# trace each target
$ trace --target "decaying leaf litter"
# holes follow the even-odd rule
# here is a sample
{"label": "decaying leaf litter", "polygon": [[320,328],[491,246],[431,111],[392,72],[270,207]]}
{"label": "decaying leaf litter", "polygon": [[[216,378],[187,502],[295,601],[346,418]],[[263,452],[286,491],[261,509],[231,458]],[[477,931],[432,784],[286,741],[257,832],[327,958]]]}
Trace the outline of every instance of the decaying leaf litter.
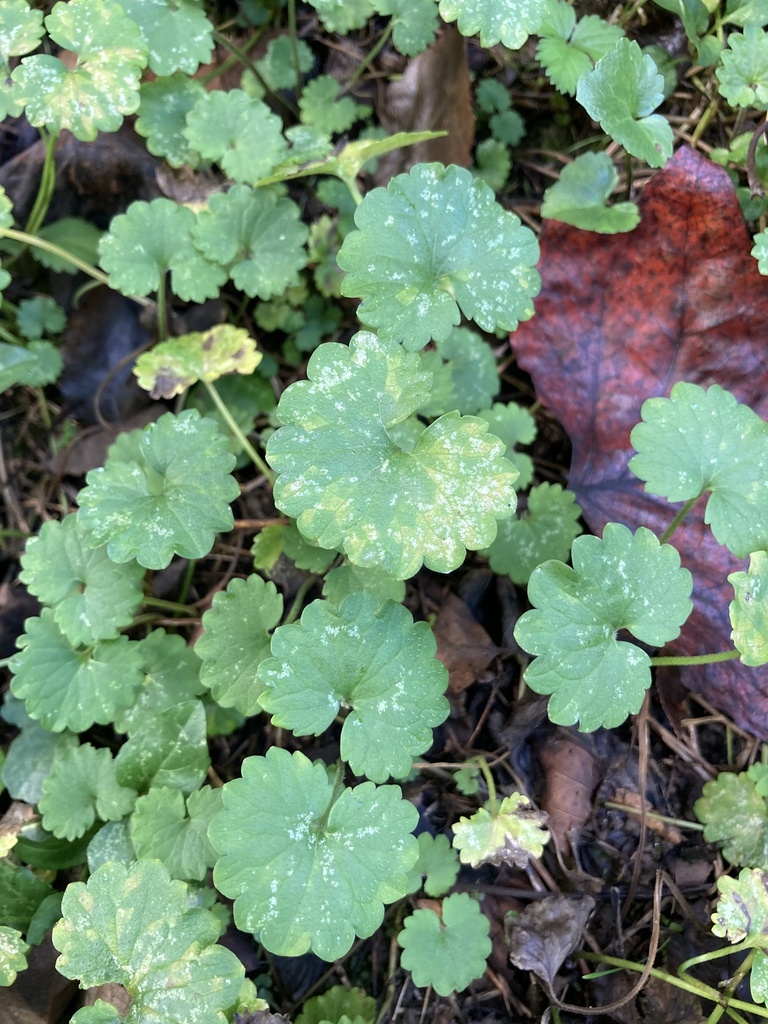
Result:
{"label": "decaying leaf litter", "polygon": [[[765,670],[745,674],[737,664],[661,677],[639,716],[624,728],[586,735],[547,723],[544,700],[523,691],[512,627],[524,608],[522,592],[474,556],[447,580],[423,569],[408,585],[406,605],[416,617],[434,621],[439,655],[450,671],[451,718],[440,728],[420,775],[405,787],[427,829],[438,830],[476,811],[477,799],[458,792],[446,767],[482,755],[487,759],[500,793],[521,790],[546,814],[553,839],[540,861],[461,870],[458,890],[483,893],[494,944],[487,976],[461,997],[441,998],[389,977],[390,939],[386,930],[360,944],[330,973],[315,957],[270,965],[281,1010],[288,1012],[314,988],[330,980],[362,984],[377,998],[395,984],[390,1019],[448,1021],[539,1020],[558,1002],[595,1007],[586,1020],[704,1021],[706,1012],[696,997],[651,979],[637,992],[637,975],[609,973],[583,984],[587,963],[573,956],[574,948],[644,962],[650,943],[664,948],[656,961],[673,966],[715,944],[708,927],[715,881],[723,865],[689,823],[703,784],[721,769],[742,770],[760,757],[759,743],[766,739],[762,703]],[[659,516],[653,502],[627,482],[628,433],[643,402],[675,378],[723,384],[764,415],[768,378],[762,320],[768,287],[748,259],[749,244],[729,180],[686,147],[702,110],[695,90],[680,89],[677,157],[641,191],[642,226],[635,235],[607,239],[549,222],[540,237],[553,277],[545,278],[535,317],[511,337],[517,364],[498,346],[505,367],[501,400],[536,406],[539,435],[531,451],[539,479],[575,489],[588,528],[598,533],[609,518],[640,526]],[[8,526],[28,534],[39,518],[63,511],[80,485],[77,476],[103,458],[109,424],[154,415],[132,389],[123,359],[151,339],[152,325],[145,312],[103,290],[69,319],[67,384],[54,431],[72,438],[53,459],[47,454],[48,427],[28,395],[17,396],[8,416],[15,430],[4,446]],[[420,159],[469,165],[475,129],[468,71],[501,79],[530,117],[529,137],[519,151],[512,208],[535,225],[549,158],[589,125],[571,121],[554,143],[546,91],[527,82],[525,72],[485,63],[448,28],[429,54],[405,62],[401,81],[381,85],[374,76],[361,84],[360,100],[377,103],[388,131],[448,127],[449,138],[380,162],[376,184]],[[69,155],[56,194],[60,209],[100,219],[117,211],[103,207],[105,192],[138,199],[163,194],[155,169],[127,129],[84,156]],[[191,592],[199,614],[246,564],[252,533],[282,521],[261,487],[246,488],[237,510],[239,529],[197,569]],[[714,647],[727,628],[710,610],[709,596],[736,564],[704,547],[695,523],[686,533],[687,556],[708,570],[697,610],[696,629]],[[265,738],[250,727],[212,741],[214,769],[223,781],[236,775],[243,755],[261,751]],[[61,1005],[42,1005],[51,996],[53,954],[41,957],[17,997],[30,1005],[32,986],[47,995],[33,1006],[39,1020],[61,1021]],[[0,179],[11,193],[24,187],[35,161],[34,144],[5,163]],[[216,300],[193,310],[178,310],[175,334],[215,324],[220,315]],[[284,561],[272,575],[289,604],[312,575]],[[22,590],[4,588],[3,630],[13,637],[12,615],[31,614]],[[332,729],[321,741],[305,739],[299,749],[332,762],[344,738]],[[178,591],[180,570],[173,566],[155,576],[155,595],[172,597]],[[326,54],[327,70],[343,79],[357,56],[343,51]],[[705,980],[715,985],[735,968],[720,960]],[[727,144],[730,125],[720,125],[718,138],[696,140],[701,147]],[[281,384],[303,376],[303,367],[282,367]],[[398,55],[383,52],[380,69],[391,74]],[[247,958],[254,954],[234,933],[229,940]],[[84,374],[103,358],[110,374]],[[561,1021],[583,1019],[564,1008]],[[680,257],[694,249],[699,260]]]}

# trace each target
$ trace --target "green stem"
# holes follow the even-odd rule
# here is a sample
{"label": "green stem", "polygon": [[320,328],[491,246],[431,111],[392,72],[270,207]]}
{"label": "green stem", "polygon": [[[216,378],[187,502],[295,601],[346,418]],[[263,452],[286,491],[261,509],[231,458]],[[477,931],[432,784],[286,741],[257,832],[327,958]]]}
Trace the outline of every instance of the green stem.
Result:
{"label": "green stem", "polygon": [[[218,78],[220,78],[233,67],[240,62],[240,56],[230,51],[230,55],[198,80],[205,86]],[[263,28],[254,32],[244,44],[242,48],[243,52],[248,53],[260,38],[263,33]]]}
{"label": "green stem", "polygon": [[341,179],[347,187],[356,205],[359,206],[363,200],[363,196],[354,179],[346,176],[341,176]]}
{"label": "green stem", "polygon": [[283,621],[283,625],[293,623],[298,617],[305,598],[307,594],[311,589],[321,578],[316,575],[312,575],[303,581],[297,592],[290,608]]}
{"label": "green stem", "polygon": [[269,467],[248,440],[214,387],[209,381],[202,381],[217,409],[232,433],[240,443],[256,467],[269,481],[270,485],[274,485],[274,475]]}
{"label": "green stem", "polygon": [[39,230],[48,211],[54,193],[56,172],[54,158],[54,150],[58,136],[47,132],[44,128],[40,128],[41,137],[45,147],[45,156],[37,195],[25,227],[26,232],[33,235]]}
{"label": "green stem", "polygon": [[670,538],[697,501],[700,495],[695,496],[683,505],[667,528],[662,534],[659,539],[661,544],[668,542]]}
{"label": "green stem", "polygon": [[392,18],[377,42],[368,52],[357,68],[347,84],[344,91],[349,92],[357,83],[370,65],[375,59],[384,47],[391,36],[394,28],[395,18]]}
{"label": "green stem", "polygon": [[197,616],[198,612],[195,609],[181,603],[153,597],[145,597],[141,603],[145,606],[151,608],[173,612],[180,615]]}
{"label": "green stem", "polygon": [[314,824],[314,829],[319,836],[324,832],[332,808],[344,789],[344,762],[339,758],[336,763],[335,767],[333,787],[331,796],[328,805],[323,814]]}
{"label": "green stem", "polygon": [[179,591],[178,599],[180,604],[184,607],[190,590],[197,562],[197,559],[189,559],[187,564],[182,582]]}
{"label": "green stem", "polygon": [[488,791],[488,808],[492,816],[496,814],[498,809],[496,789],[494,780],[491,772],[484,757],[480,756],[470,760],[477,763],[485,779]]}
{"label": "green stem", "polygon": [[650,658],[650,664],[657,667],[664,666],[680,666],[709,664],[723,662],[730,660],[734,660],[742,656],[738,650],[732,650],[700,655],[682,656],[659,656]]}
{"label": "green stem", "polygon": [[707,1024],[717,1024],[724,1012],[726,1012],[730,998],[736,990],[743,979],[747,975],[751,969],[757,950],[753,947],[747,956],[736,971],[726,986],[723,990],[723,994],[726,1001],[725,1005],[716,1006],[708,1018]]}
{"label": "green stem", "polygon": [[747,951],[753,949],[753,944],[749,939],[745,941],[704,953],[689,959],[679,966],[678,971],[679,976],[687,976],[691,968],[703,963],[709,963],[715,960],[723,957],[737,954],[743,951]]}
{"label": "green stem", "polygon": [[238,47],[226,36],[214,28],[213,33],[213,38],[232,53],[246,68],[252,72],[266,93],[290,112],[294,116],[298,118],[299,112],[297,107],[269,86],[254,62],[250,60],[246,53]]}
{"label": "green stem", "polygon": [[166,289],[167,275],[164,273],[160,275],[158,288],[156,294],[156,306],[157,338],[158,342],[162,342],[168,338],[167,289]]}
{"label": "green stem", "polygon": [[297,37],[296,5],[295,0],[288,0],[288,14],[289,36],[296,81],[296,93],[297,99],[300,99],[302,90],[302,81],[298,48]]}

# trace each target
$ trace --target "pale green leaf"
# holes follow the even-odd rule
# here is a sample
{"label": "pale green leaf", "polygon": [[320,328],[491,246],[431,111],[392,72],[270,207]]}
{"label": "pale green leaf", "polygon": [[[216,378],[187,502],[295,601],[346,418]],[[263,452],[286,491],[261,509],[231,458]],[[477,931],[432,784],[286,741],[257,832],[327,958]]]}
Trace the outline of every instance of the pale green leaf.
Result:
{"label": "pale green leaf", "polygon": [[302,122],[313,127],[323,133],[329,135],[339,134],[348,131],[356,121],[365,119],[371,115],[371,107],[359,104],[349,95],[341,97],[342,88],[339,82],[331,75],[320,75],[308,83],[303,90],[299,104]]}
{"label": "pale green leaf", "polygon": [[23,939],[22,934],[19,930],[5,926],[0,926],[0,987],[9,987],[14,983],[18,972],[27,969],[27,959],[26,955],[30,947]]}
{"label": "pale green leaf", "polygon": [[116,774],[120,784],[141,792],[157,786],[164,786],[190,793],[199,788],[210,765],[206,733],[205,711],[200,700],[189,700],[170,707],[143,721],[136,727],[128,741],[120,749],[116,758]]}
{"label": "pale green leaf", "polygon": [[444,721],[450,708],[444,695],[449,673],[436,657],[436,640],[427,622],[415,623],[408,609],[391,601],[380,607],[372,595],[362,592],[347,597],[338,609],[324,601],[314,601],[305,608],[299,623],[278,627],[272,637],[272,657],[259,665],[259,679],[266,685],[260,704],[272,717],[274,725],[290,729],[295,735],[322,734],[342,709],[346,712],[341,732],[341,755],[356,775],[364,775],[376,782],[384,782],[390,775],[401,778],[409,774],[413,760],[432,745],[432,729]]}
{"label": "pale green leaf", "polygon": [[580,77],[576,93],[577,99],[610,136],[631,154],[644,159],[651,167],[663,167],[672,153],[673,143],[672,129],[665,117],[651,112],[664,100],[663,79],[651,57],[643,54],[636,42],[623,38],[597,62],[594,69]]}
{"label": "pale green leaf", "polygon": [[147,140],[146,144],[148,151],[154,155],[164,157],[171,167],[178,168],[186,164],[196,166],[201,158],[182,132],[186,126],[186,117],[205,92],[203,83],[180,72],[171,76],[142,83],[140,91],[140,105],[135,126],[136,132]]}
{"label": "pale green leaf", "polygon": [[728,45],[721,53],[721,66],[716,69],[716,76],[719,82],[719,92],[732,106],[753,107],[764,110],[768,109],[768,34],[755,24],[747,24],[743,33],[733,32],[728,36]]}
{"label": "pale green leaf", "polygon": [[633,230],[640,221],[640,213],[637,205],[631,202],[618,203],[608,208],[606,202],[618,184],[618,175],[611,159],[606,153],[585,153],[564,167],[558,181],[546,190],[541,210],[541,217],[561,221],[581,229],[610,234]]}
{"label": "pale green leaf", "polygon": [[363,567],[377,567],[402,580],[414,574],[422,564],[445,573],[462,563],[466,549],[487,547],[496,535],[496,520],[513,514],[516,502],[513,486],[517,471],[502,457],[503,442],[488,434],[485,421],[452,413],[441,417],[424,430],[413,452],[402,451],[391,439],[388,430],[412,414],[428,395],[429,378],[419,371],[420,356],[366,332],[359,332],[347,347],[332,343],[321,344],[308,363],[308,381],[294,383],[282,394],[277,415],[284,424],[268,441],[267,458],[278,473],[274,498],[279,508],[297,521],[302,533],[314,543],[327,548],[341,548],[352,562]]}
{"label": "pale green leaf", "polygon": [[263,357],[256,349],[256,343],[246,330],[228,323],[214,324],[208,331],[186,334],[165,340],[138,358],[133,369],[140,387],[150,392],[152,398],[172,398],[186,390],[199,381],[216,382],[221,376],[236,373],[250,376]]}
{"label": "pale green leaf", "polygon": [[286,556],[292,560],[297,568],[309,571],[318,574],[323,574],[337,557],[338,551],[318,547],[312,544],[303,536],[294,523],[290,524],[283,528],[283,550]]}
{"label": "pale green leaf", "polygon": [[54,733],[28,718],[21,731],[11,742],[2,770],[2,781],[12,799],[25,802],[32,805],[37,804],[42,794],[42,785],[51,768],[55,757],[78,744],[77,738],[73,733],[66,731]]}
{"label": "pale green leaf", "polygon": [[[157,860],[140,860],[128,868],[114,862],[102,865],[86,882],[74,882],[67,887],[62,902],[63,919],[53,929],[53,944],[61,953],[55,965],[65,977],[78,979],[84,989],[111,982],[123,985],[133,999],[127,1015],[119,1018],[115,1010],[112,1019],[128,1024],[176,1024],[226,1024],[225,1012],[235,1003],[243,978],[243,967],[232,952],[216,944],[220,925],[213,914],[199,907],[190,908],[187,884],[171,878],[166,868]],[[92,1020],[84,1009],[73,1015],[72,1024]],[[100,1001],[92,1008],[113,1009]]]}
{"label": "pale green leaf", "polygon": [[721,772],[716,779],[704,783],[701,796],[694,804],[695,815],[704,826],[704,836],[707,842],[722,844],[723,857],[731,863],[738,865],[742,864],[768,870],[768,805],[764,793],[760,792],[758,786],[760,778],[759,765],[754,765],[746,772],[739,773]]}
{"label": "pale green leaf", "polygon": [[[296,85],[296,72],[294,64],[292,40],[289,33],[270,39],[265,57],[257,62],[258,69],[266,83],[273,89],[294,89]],[[313,69],[315,57],[312,50],[305,40],[300,38],[295,40],[300,73],[306,74]]]}
{"label": "pale green leaf", "polygon": [[147,859],[155,858],[163,862],[173,878],[203,881],[209,868],[213,867],[216,857],[207,835],[208,825],[215,814],[221,810],[221,789],[214,790],[207,786],[186,797],[176,788],[153,787],[146,795],[139,797],[130,820],[130,838],[138,858]]}
{"label": "pale green leaf", "polygon": [[477,902],[467,893],[456,893],[443,900],[440,917],[434,910],[425,908],[419,909],[405,919],[403,929],[398,936],[398,943],[402,948],[401,965],[411,972],[414,985],[425,988],[431,985],[440,996],[447,996],[456,991],[461,991],[484,974],[487,958],[491,953],[492,945],[489,935],[490,923]]}
{"label": "pale green leaf", "polygon": [[768,875],[760,868],[744,868],[736,879],[722,874],[717,883],[720,895],[716,911],[712,916],[712,931],[716,936],[725,938],[732,943],[745,943],[750,946],[764,949],[768,948]]}
{"label": "pale green leaf", "polygon": [[436,351],[425,352],[422,356],[423,369],[432,374],[432,386],[429,399],[419,407],[418,412],[422,416],[433,418],[455,410],[462,414],[476,414],[488,407],[499,390],[500,384],[494,354],[489,344],[477,333],[467,328],[454,328],[445,340],[436,343]]}
{"label": "pale green leaf", "polygon": [[157,76],[167,76],[179,70],[191,75],[197,71],[199,65],[209,62],[213,49],[212,27],[200,0],[120,0],[120,5],[128,16],[138,25],[149,55],[149,67]]}
{"label": "pale green leaf", "polygon": [[343,1015],[353,1021],[362,1018],[364,1024],[374,1024],[377,1013],[376,1000],[360,988],[349,988],[343,985],[335,985],[320,995],[312,997],[305,1002],[295,1024],[323,1024],[323,1022],[338,1022]]}
{"label": "pale green leaf", "polygon": [[358,310],[359,320],[377,330],[383,339],[402,341],[409,349],[422,349],[430,339],[444,340],[460,319],[460,312],[487,331],[516,329],[519,321],[529,319],[534,311],[532,299],[539,291],[540,279],[535,267],[540,254],[535,236],[517,217],[497,204],[492,191],[462,167],[422,164],[366,195],[355,214],[357,229],[347,236],[338,255],[338,263],[347,274],[342,283],[342,294],[364,299]]}
{"label": "pale green leaf", "polygon": [[754,551],[768,548],[768,423],[717,384],[705,390],[694,384],[679,382],[671,389],[670,397],[649,399],[642,405],[642,421],[631,433],[631,442],[637,453],[629,462],[629,469],[646,484],[646,490],[674,502],[691,500],[706,492],[711,492],[706,506],[705,519],[717,541],[742,559]]}
{"label": "pale green leaf", "polygon": [[264,686],[257,676],[258,665],[270,655],[270,633],[280,620],[283,609],[283,599],[272,582],[266,582],[254,574],[245,579],[233,579],[225,591],[215,594],[211,607],[203,616],[204,632],[195,645],[195,651],[202,660],[201,679],[210,689],[214,700],[223,707],[233,707],[246,716],[257,714],[261,709],[260,699]]}
{"label": "pale green leaf", "polygon": [[374,5],[379,14],[392,16],[394,24],[392,38],[394,46],[400,53],[412,57],[424,51],[434,40],[439,25],[436,0],[373,0]]}
{"label": "pale green leaf", "polygon": [[20,334],[28,340],[36,340],[42,338],[44,334],[57,335],[65,328],[67,318],[64,311],[52,297],[40,295],[30,299],[24,299],[19,302],[16,317],[17,326]]}
{"label": "pale green leaf", "polygon": [[308,0],[311,6],[316,10],[325,29],[332,32],[344,35],[355,29],[362,28],[374,12],[371,0]]}
{"label": "pale green leaf", "polygon": [[537,31],[541,38],[536,51],[536,58],[543,66],[547,76],[558,91],[571,96],[575,94],[580,76],[592,70],[594,63],[613,47],[624,34],[619,25],[610,25],[597,15],[586,15],[577,22],[575,9],[562,0],[547,0],[545,19]]}
{"label": "pale green leaf", "polygon": [[32,341],[25,347],[0,343],[0,392],[17,384],[35,387],[42,387],[56,380],[62,372],[63,361],[59,351],[51,342],[41,341]]}
{"label": "pale green leaf", "polygon": [[418,835],[419,858],[409,874],[411,892],[415,892],[423,887],[426,894],[431,897],[443,896],[455,883],[459,870],[459,861],[457,853],[451,846],[447,837],[441,834],[434,836],[427,832]]}
{"label": "pale green leaf", "polygon": [[490,48],[500,42],[509,49],[516,50],[523,46],[529,35],[537,31],[545,11],[545,0],[439,0],[440,16],[447,22],[457,21],[459,32],[465,36],[479,36],[482,47]]}
{"label": "pale green leaf", "polygon": [[130,819],[124,819],[114,822],[108,822],[101,827],[90,840],[87,850],[88,871],[92,874],[100,867],[109,861],[116,861],[128,868],[137,858],[129,836]]}
{"label": "pale green leaf", "polygon": [[85,835],[97,818],[103,821],[119,820],[129,814],[133,808],[136,792],[132,789],[121,786],[116,779],[114,763],[110,751],[105,748],[97,749],[87,743],[59,752],[43,784],[39,805],[43,826],[56,836],[71,841]]}
{"label": "pale green leaf", "polygon": [[51,885],[26,868],[11,864],[8,860],[2,859],[0,863],[0,927],[9,927],[25,933],[33,916],[44,899],[53,892]]}
{"label": "pale green leaf", "polygon": [[751,553],[748,572],[736,572],[727,577],[734,589],[735,597],[730,606],[730,618],[733,629],[731,635],[734,645],[740,652],[742,662],[747,665],[758,666],[768,663],[768,554],[765,550]]}
{"label": "pale green leaf", "polygon": [[547,816],[541,812],[532,810],[527,797],[516,792],[502,800],[495,810],[487,804],[470,817],[462,817],[453,827],[454,835],[453,846],[458,849],[461,862],[476,867],[483,863],[499,865],[506,864],[520,868],[526,868],[532,858],[540,858],[544,847],[550,837],[544,826]]}
{"label": "pale green leaf", "polygon": [[515,485],[520,492],[530,485],[533,476],[533,462],[530,456],[515,449],[518,444],[529,444],[535,439],[537,430],[535,420],[528,410],[513,402],[503,403],[496,402],[491,408],[480,411],[477,415],[487,422],[491,433],[502,440],[506,446],[505,457],[515,466],[520,475]]}
{"label": "pale green leaf", "polygon": [[619,629],[626,629],[642,642],[656,647],[676,638],[691,609],[692,574],[680,566],[680,555],[671,545],[661,543],[648,529],[640,527],[634,535],[622,524],[607,523],[602,539],[592,536],[577,537],[572,546],[573,569],[556,560],[544,562],[531,574],[527,594],[534,608],[519,618],[514,635],[525,651],[538,656],[525,671],[526,682],[535,692],[551,694],[548,711],[551,721],[568,726],[578,721],[583,731],[616,726],[630,714],[638,712],[650,680],[650,657],[640,648],[616,637]]}
{"label": "pale green leaf", "polygon": [[242,777],[224,785],[224,810],[210,823],[209,836],[220,857],[214,869],[214,884],[224,895],[235,900],[234,915],[239,929],[256,933],[265,948],[279,955],[297,956],[311,949],[329,962],[345,954],[357,936],[368,937],[381,925],[385,904],[401,898],[408,890],[407,873],[417,859],[417,842],[410,833],[419,818],[416,810],[396,786],[376,786],[371,782],[335,791],[324,764],[274,746],[263,756],[246,758],[242,765]]}
{"label": "pale green leaf", "polygon": [[[103,233],[94,225],[79,217],[65,217],[42,226],[37,232],[38,237],[56,245],[84,262],[95,264],[98,259],[98,245]],[[73,275],[79,272],[77,267],[65,258],[35,247],[30,250],[35,259],[48,269]]]}
{"label": "pale green leaf", "polygon": [[475,166],[472,170],[473,177],[483,182],[495,192],[501,191],[507,183],[511,171],[512,163],[507,146],[492,138],[486,138],[477,145],[475,152]]}
{"label": "pale green leaf", "polygon": [[211,550],[216,532],[231,530],[233,520],[229,504],[239,493],[239,486],[229,472],[235,461],[226,449],[226,440],[212,420],[204,419],[191,409],[176,415],[167,413],[141,431],[133,432],[137,456],[124,461],[119,457],[120,447],[113,444],[104,467],[90,471],[86,477],[87,486],[79,493],[80,508],[78,515],[93,538],[93,545],[106,543],[109,557],[118,564],[135,559],[147,568],[161,569],[168,565],[175,553],[187,558],[200,558]]}
{"label": "pale green leaf", "polygon": [[338,606],[350,594],[365,591],[371,594],[382,604],[389,600],[401,603],[404,599],[406,590],[404,582],[396,579],[380,569],[366,569],[347,563],[331,570],[325,577],[323,588],[323,596],[332,604]]}

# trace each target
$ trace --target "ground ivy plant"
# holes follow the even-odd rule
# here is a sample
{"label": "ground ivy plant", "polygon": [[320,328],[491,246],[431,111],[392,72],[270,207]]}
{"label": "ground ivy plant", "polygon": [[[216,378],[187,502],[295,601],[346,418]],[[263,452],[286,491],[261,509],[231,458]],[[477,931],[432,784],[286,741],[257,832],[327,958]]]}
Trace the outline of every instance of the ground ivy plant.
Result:
{"label": "ground ivy plant", "polygon": [[[51,926],[61,974],[86,986],[121,983],[133,999],[127,1018],[103,1001],[76,1011],[76,1023],[222,1021],[266,1007],[234,956],[217,942],[230,918],[272,953],[337,959],[381,926],[388,907],[421,890],[441,903],[405,914],[396,940],[415,983],[447,995],[481,977],[491,947],[488,921],[474,895],[451,892],[461,863],[524,866],[541,855],[549,835],[525,793],[498,795],[486,764],[463,765],[456,784],[469,796],[485,781],[488,797],[448,835],[414,834],[419,815],[400,787],[448,715],[447,678],[431,629],[404,606],[405,582],[422,568],[451,573],[473,552],[527,590],[532,608],[518,620],[516,640],[532,657],[526,683],[549,698],[550,719],[586,729],[616,725],[640,707],[654,665],[686,660],[652,656],[618,632],[654,648],[676,638],[690,611],[691,578],[670,541],[682,517],[704,493],[713,536],[750,565],[732,576],[733,649],[697,658],[738,657],[753,667],[768,663],[768,425],[726,391],[681,383],[644,405],[630,468],[652,493],[685,504],[662,537],[610,523],[601,537],[581,536],[574,496],[557,484],[535,483],[531,456],[516,450],[536,436],[533,416],[515,403],[498,403],[499,373],[491,343],[533,316],[539,284],[537,238],[493,194],[525,125],[498,81],[479,82],[475,100],[491,132],[473,170],[424,162],[370,190],[366,168],[382,156],[440,133],[383,133],[369,123],[372,111],[329,75],[313,75],[313,52],[296,33],[296,0],[247,4],[253,39],[243,48],[194,0],[69,0],[43,13],[22,0],[0,0],[3,111],[39,128],[46,154],[37,199],[23,225],[0,194],[1,271],[0,386],[44,389],[62,373],[57,341],[67,315],[50,296],[15,297],[14,263],[22,256],[46,270],[78,272],[142,305],[153,320],[157,344],[135,362],[136,380],[154,398],[176,404],[145,428],[121,434],[78,493],[75,510],[42,524],[21,557],[21,580],[42,605],[20,637],[2,717],[18,729],[1,775],[11,797],[36,808],[36,819],[4,846],[0,869],[0,985],[9,985]],[[628,154],[660,168],[673,151],[670,124],[659,112],[669,72],[614,25],[555,0],[309,0],[324,32],[346,34],[377,18],[383,34],[347,84],[354,85],[386,42],[411,57],[433,43],[441,18],[484,47],[520,48],[533,34],[541,72]],[[149,152],[173,168],[216,172],[219,186],[201,202],[164,199],[131,202],[103,231],[76,219],[48,222],[61,131],[87,144],[132,116]],[[231,579],[203,614],[201,638],[188,647],[180,626],[195,610],[153,597],[151,573],[206,557],[233,525],[242,472],[264,481],[282,518],[254,535],[252,572]],[[753,5],[733,5],[723,17],[694,2],[681,8],[682,26],[701,64],[716,64],[721,96],[734,106],[768,107],[764,31]],[[612,159],[600,147],[577,157],[545,194],[542,213],[596,232],[630,231],[639,219],[632,202],[607,203],[617,183]],[[208,738],[258,716],[297,739],[339,726],[339,759],[332,765],[278,745],[243,760],[240,776],[222,784],[211,771]],[[754,950],[753,997],[766,1001],[768,966],[762,867],[751,863],[737,880],[722,880],[714,933]],[[172,313],[223,294],[239,297],[227,322],[174,337]],[[241,321],[285,336],[281,359],[302,372],[277,400],[269,382],[277,367]],[[368,997],[342,996],[305,1009],[300,1020],[372,1020]],[[209,90],[194,73],[211,58],[216,41],[243,71],[238,87]],[[309,574],[289,609],[270,574],[281,557]],[[704,794],[700,815],[718,840],[717,792]],[[286,184],[311,181],[315,220]],[[360,300],[348,343],[339,341],[348,298]],[[248,55],[263,30],[284,29],[255,62]],[[45,879],[73,867],[83,876],[60,892]],[[175,628],[151,627],[159,610],[177,617]],[[723,45],[723,21],[737,26]]]}

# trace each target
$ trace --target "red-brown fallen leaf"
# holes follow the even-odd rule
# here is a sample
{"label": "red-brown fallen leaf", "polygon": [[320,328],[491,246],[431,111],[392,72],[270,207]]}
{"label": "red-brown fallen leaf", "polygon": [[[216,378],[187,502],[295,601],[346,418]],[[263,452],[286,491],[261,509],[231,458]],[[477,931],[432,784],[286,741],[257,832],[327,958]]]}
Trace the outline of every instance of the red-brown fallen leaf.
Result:
{"label": "red-brown fallen leaf", "polygon": [[[642,222],[632,234],[604,236],[548,220],[540,237],[542,286],[534,318],[521,326],[510,340],[521,367],[531,373],[539,398],[561,422],[574,445],[570,482],[590,528],[598,534],[609,520],[662,532],[678,507],[647,494],[626,467],[633,450],[628,439],[646,398],[668,394],[676,380],[724,386],[766,419],[768,406],[768,280],[759,274],[734,190],[726,172],[685,146],[656,174],[640,196]],[[726,574],[745,566],[715,542],[703,521],[703,498],[673,540],[694,577],[694,610],[679,639],[664,649],[673,654],[696,654],[731,648],[728,605],[733,595]],[[735,661],[682,669],[681,680],[758,738],[768,741],[768,668],[751,669]]]}
{"label": "red-brown fallen leaf", "polygon": [[500,652],[482,625],[475,619],[467,605],[455,595],[448,593],[443,597],[440,611],[434,625],[434,632],[437,643],[437,657],[449,671],[449,692],[454,695],[468,688],[490,664]]}

